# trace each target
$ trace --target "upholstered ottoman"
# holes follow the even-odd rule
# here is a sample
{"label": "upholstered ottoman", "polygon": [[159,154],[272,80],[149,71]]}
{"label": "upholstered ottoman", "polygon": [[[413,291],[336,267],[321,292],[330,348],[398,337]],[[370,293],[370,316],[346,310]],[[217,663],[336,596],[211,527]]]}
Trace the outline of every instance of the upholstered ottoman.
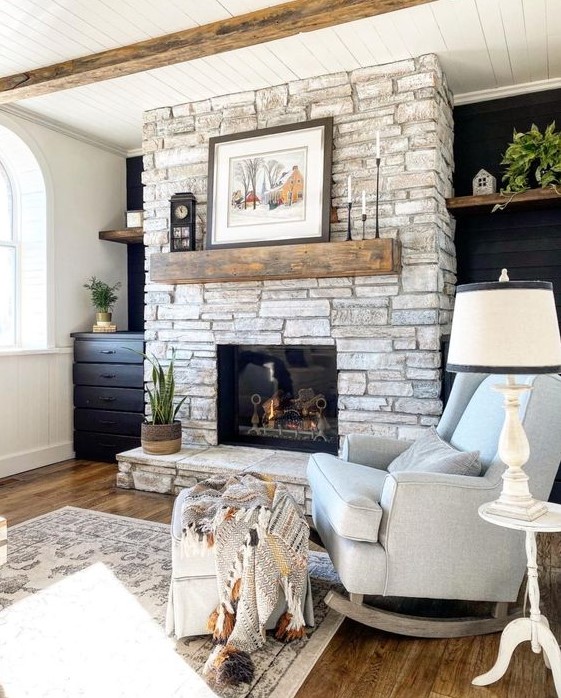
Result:
{"label": "upholstered ottoman", "polygon": [[[174,635],[177,639],[188,636],[210,634],[207,625],[208,618],[219,602],[215,565],[215,557],[213,549],[206,549],[203,554],[188,555],[182,542],[182,528],[181,519],[182,507],[188,491],[187,489],[180,492],[174,503],[171,526],[172,550],[172,572],[167,609],[166,630],[169,635]],[[306,625],[313,626],[314,622],[311,587],[309,577],[307,593],[302,605],[302,609]],[[284,596],[281,590],[281,597],[267,624],[268,629],[273,629],[286,607]]]}

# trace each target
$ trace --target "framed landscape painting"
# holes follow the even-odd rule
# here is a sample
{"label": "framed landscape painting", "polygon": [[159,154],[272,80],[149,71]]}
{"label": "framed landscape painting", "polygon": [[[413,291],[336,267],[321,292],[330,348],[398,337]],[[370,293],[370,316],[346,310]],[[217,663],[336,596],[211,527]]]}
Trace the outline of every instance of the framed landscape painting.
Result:
{"label": "framed landscape painting", "polygon": [[290,125],[212,138],[209,142],[208,203],[208,228],[206,249],[328,241],[329,234],[332,134],[332,118],[326,118]]}

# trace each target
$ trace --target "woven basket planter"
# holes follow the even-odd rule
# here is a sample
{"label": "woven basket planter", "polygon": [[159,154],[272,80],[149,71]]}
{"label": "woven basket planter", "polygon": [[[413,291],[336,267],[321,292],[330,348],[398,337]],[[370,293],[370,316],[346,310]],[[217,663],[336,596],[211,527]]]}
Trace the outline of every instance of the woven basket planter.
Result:
{"label": "woven basket planter", "polygon": [[157,455],[168,455],[178,452],[181,448],[182,436],[181,421],[175,421],[171,424],[165,424],[159,425],[143,423],[141,426],[141,443],[143,451],[148,454]]}

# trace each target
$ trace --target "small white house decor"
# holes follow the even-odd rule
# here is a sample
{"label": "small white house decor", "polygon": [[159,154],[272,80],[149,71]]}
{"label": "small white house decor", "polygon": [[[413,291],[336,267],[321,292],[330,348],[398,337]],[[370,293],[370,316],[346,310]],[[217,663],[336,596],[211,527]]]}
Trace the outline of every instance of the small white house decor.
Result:
{"label": "small white house decor", "polygon": [[496,193],[496,178],[484,169],[481,169],[475,176],[472,183],[474,196],[490,194]]}

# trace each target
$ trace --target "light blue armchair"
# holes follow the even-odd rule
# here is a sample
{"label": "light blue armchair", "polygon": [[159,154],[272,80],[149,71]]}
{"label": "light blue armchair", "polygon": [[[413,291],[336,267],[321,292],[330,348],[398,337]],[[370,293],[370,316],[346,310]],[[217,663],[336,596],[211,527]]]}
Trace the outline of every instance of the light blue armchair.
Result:
{"label": "light blue armchair", "polygon": [[[516,600],[526,567],[523,534],[485,523],[478,515],[478,506],[499,497],[505,467],[496,454],[504,416],[501,396],[490,387],[504,377],[475,374],[458,374],[437,431],[441,438],[461,451],[480,451],[482,471],[479,477],[426,472],[387,472],[388,465],[412,443],[356,434],[346,438],[341,459],[328,454],[312,454],[308,467],[314,524],[350,597],[331,592],[325,601],[339,612],[374,627],[414,636],[449,637],[499,631],[511,619],[506,616],[506,603]],[[527,378],[533,386],[521,403],[520,414],[530,445],[530,458],[524,469],[529,476],[533,496],[547,501],[561,458],[561,377],[548,375]],[[496,602],[494,616],[482,619],[444,620],[415,618],[380,610],[364,603],[364,596],[387,596]]]}

